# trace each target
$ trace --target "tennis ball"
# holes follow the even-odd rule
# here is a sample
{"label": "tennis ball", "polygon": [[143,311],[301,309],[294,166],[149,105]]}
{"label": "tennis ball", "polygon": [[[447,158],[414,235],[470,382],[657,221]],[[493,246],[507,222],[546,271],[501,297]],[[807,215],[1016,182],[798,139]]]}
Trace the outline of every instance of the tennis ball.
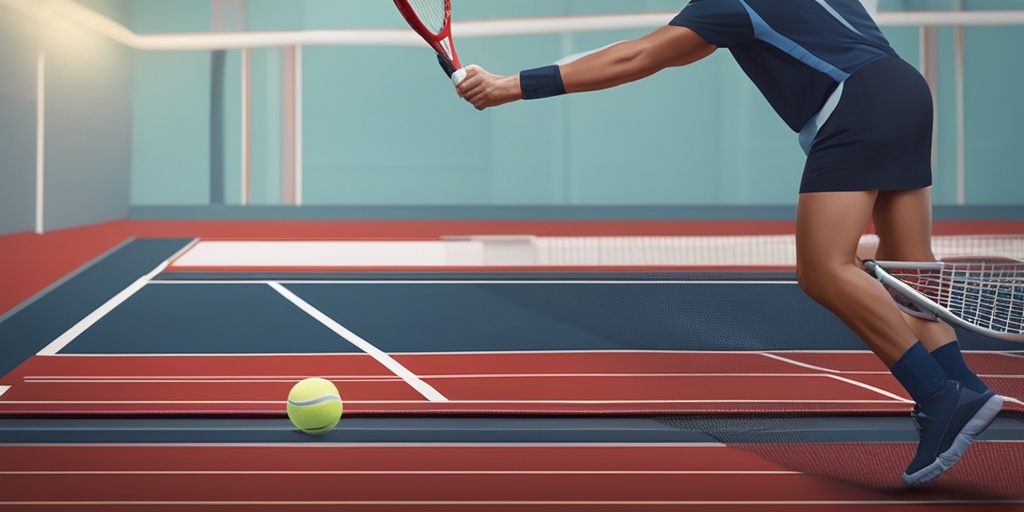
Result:
{"label": "tennis ball", "polygon": [[321,378],[307,378],[295,384],[288,395],[287,410],[288,417],[299,430],[308,434],[319,435],[327,432],[337,425],[342,414],[343,403],[336,387],[332,382]]}

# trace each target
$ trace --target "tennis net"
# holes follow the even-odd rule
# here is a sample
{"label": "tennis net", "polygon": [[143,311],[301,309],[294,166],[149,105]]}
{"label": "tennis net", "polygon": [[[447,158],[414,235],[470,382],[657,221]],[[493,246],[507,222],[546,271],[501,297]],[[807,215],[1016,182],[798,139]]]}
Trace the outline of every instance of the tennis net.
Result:
{"label": "tennis net", "polygon": [[[467,239],[481,243],[484,266],[623,267],[709,267],[722,268],[745,267],[792,267],[796,265],[796,241],[794,235],[706,236],[525,236],[472,236]],[[1024,235],[959,235],[933,237],[933,251],[938,259],[970,257],[992,257],[1024,259]],[[878,245],[878,236],[866,235],[861,238],[860,251],[863,257],[873,254]]]}

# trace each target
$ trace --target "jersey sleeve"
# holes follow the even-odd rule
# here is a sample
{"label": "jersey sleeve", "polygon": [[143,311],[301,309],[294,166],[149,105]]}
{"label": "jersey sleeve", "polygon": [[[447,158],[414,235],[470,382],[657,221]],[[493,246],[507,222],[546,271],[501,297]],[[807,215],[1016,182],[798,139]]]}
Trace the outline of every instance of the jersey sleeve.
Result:
{"label": "jersey sleeve", "polygon": [[716,46],[725,48],[749,41],[754,39],[754,30],[750,17],[745,8],[739,0],[692,0],[685,7],[668,25],[690,28],[707,42]]}

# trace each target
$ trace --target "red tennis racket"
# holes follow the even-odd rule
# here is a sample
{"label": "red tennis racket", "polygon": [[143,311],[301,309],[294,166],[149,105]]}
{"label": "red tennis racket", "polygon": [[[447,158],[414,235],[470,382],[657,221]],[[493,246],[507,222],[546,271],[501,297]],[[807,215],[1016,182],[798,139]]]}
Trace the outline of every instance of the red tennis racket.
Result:
{"label": "red tennis racket", "polygon": [[451,5],[450,0],[393,0],[396,6],[413,30],[420,35],[437,54],[439,62],[446,73],[457,86],[464,79],[466,74],[459,61],[451,34]]}

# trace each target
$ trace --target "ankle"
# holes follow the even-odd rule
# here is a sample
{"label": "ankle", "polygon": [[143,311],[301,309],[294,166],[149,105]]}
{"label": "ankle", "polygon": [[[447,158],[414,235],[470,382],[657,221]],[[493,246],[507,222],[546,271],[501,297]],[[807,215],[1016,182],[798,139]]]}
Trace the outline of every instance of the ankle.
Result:
{"label": "ankle", "polygon": [[966,388],[972,391],[983,394],[989,391],[988,386],[967,366],[959,346],[956,340],[951,342],[936,349],[931,352],[932,357],[937,361],[950,379],[958,381]]}

